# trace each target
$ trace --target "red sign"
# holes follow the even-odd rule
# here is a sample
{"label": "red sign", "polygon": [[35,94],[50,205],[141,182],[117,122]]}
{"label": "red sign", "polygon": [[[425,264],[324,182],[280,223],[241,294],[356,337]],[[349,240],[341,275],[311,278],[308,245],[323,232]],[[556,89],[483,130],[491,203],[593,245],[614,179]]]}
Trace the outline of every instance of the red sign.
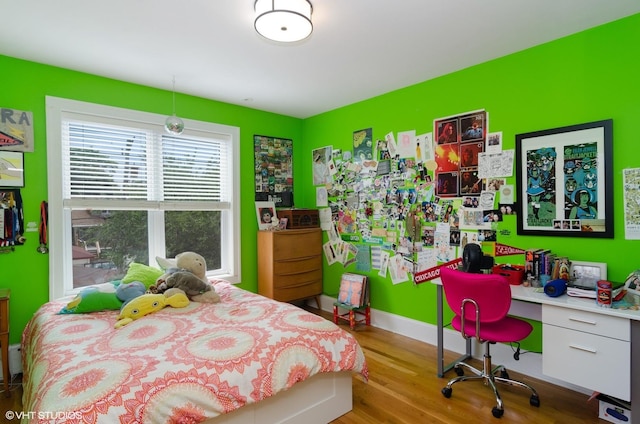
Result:
{"label": "red sign", "polygon": [[419,272],[414,275],[414,284],[418,284],[430,281],[440,276],[440,268],[445,267],[452,269],[457,269],[459,264],[462,262],[462,258],[457,258],[451,261],[450,261],[429,269]]}
{"label": "red sign", "polygon": [[525,250],[519,248],[506,245],[498,243],[495,243],[494,250],[494,256],[498,257],[499,256],[505,256],[517,254],[524,254]]}

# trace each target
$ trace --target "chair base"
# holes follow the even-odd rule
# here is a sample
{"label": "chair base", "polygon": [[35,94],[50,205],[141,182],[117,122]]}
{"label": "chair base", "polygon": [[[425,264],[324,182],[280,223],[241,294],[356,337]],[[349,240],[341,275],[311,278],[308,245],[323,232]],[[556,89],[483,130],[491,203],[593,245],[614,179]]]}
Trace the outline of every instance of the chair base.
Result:
{"label": "chair base", "polygon": [[[496,382],[522,387],[531,391],[530,404],[536,407],[540,406],[539,396],[534,388],[523,382],[509,378],[506,368],[502,366],[497,366],[492,369],[491,358],[487,343],[487,351],[484,356],[482,371],[464,362],[456,362],[454,369],[458,377],[451,379],[442,390],[442,394],[448,399],[451,395],[453,385],[459,382],[466,381],[483,381],[485,385],[490,386],[494,393],[497,404],[492,410],[494,417],[499,418],[504,414],[503,402],[496,386]],[[464,368],[470,371],[475,375],[471,376],[464,376]]]}
{"label": "chair base", "polygon": [[[349,322],[350,329],[354,330],[357,324],[364,324],[369,326],[371,322],[371,318],[370,305],[368,304],[358,307],[342,303],[338,301],[334,302],[333,317],[334,324],[338,324],[341,319]],[[341,313],[339,309],[346,309],[348,312]]]}

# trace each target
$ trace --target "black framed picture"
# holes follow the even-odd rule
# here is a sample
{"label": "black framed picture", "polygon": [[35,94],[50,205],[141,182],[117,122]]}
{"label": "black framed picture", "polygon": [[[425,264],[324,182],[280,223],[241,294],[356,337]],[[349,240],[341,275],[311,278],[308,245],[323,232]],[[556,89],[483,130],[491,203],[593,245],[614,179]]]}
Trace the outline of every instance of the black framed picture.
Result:
{"label": "black framed picture", "polygon": [[255,201],[269,201],[274,202],[276,207],[293,207],[293,164],[292,160],[293,146],[293,141],[290,139],[260,135],[254,135],[254,156],[255,164],[254,168],[255,190]]}
{"label": "black framed picture", "polygon": [[521,235],[534,235],[578,237],[613,238],[613,200],[612,155],[613,121],[610,119],[516,135],[516,156],[517,204],[519,209],[517,215],[517,232]]}

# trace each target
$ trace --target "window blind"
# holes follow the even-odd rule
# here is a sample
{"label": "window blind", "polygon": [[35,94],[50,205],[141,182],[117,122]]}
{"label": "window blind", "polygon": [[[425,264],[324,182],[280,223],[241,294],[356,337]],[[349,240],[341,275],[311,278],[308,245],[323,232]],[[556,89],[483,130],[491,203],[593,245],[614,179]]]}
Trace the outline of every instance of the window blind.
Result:
{"label": "window blind", "polygon": [[230,201],[231,194],[227,175],[230,158],[229,143],[223,139],[189,136],[174,137],[148,129],[130,128],[99,123],[68,120],[63,122],[62,141],[67,154],[63,154],[64,198],[69,199],[168,202],[208,202],[225,203]]}

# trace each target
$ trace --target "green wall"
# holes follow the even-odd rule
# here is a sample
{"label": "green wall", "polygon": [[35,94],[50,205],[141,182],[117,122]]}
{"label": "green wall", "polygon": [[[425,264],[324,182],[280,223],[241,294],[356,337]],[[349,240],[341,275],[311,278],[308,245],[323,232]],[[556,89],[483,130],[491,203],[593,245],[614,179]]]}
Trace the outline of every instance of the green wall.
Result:
{"label": "green wall", "polygon": [[[620,282],[633,270],[640,268],[640,242],[625,240],[623,224],[622,172],[624,168],[640,166],[637,150],[637,128],[640,118],[640,84],[637,53],[640,42],[640,14],[631,17],[437,78],[316,116],[304,121],[305,158],[310,157],[310,150],[330,144],[339,149],[350,150],[353,131],[373,127],[373,140],[380,139],[387,133],[416,129],[416,135],[433,131],[433,119],[485,108],[489,115],[489,131],[503,131],[503,149],[514,149],[516,134],[612,118],[614,123],[613,160],[615,237],[611,239],[567,238],[517,235],[515,216],[506,216],[498,229],[509,231],[498,236],[498,242],[526,249],[544,247],[577,260],[607,262],[609,279]],[[435,285],[427,283],[416,285],[405,283],[396,285],[372,272],[370,276],[372,308],[430,323],[436,323]],[[345,271],[341,264],[325,265],[324,291],[329,294],[338,292],[340,274]],[[521,256],[506,256],[497,262],[522,263]],[[313,183],[309,175],[304,174],[305,186]],[[506,182],[515,185],[515,175]],[[302,194],[310,197],[315,194],[310,191]],[[348,271],[356,271],[353,265]]]}
{"label": "green wall", "polygon": [[[564,239],[556,237],[517,236],[515,218],[507,216],[499,228],[509,232],[498,237],[500,242],[522,248],[547,247],[557,253],[581,260],[608,262],[610,279],[618,281],[640,266],[637,255],[639,242],[624,240],[621,169],[640,166],[636,151],[635,128],[640,116],[640,85],[636,58],[640,37],[640,14],[565,38],[303,120],[179,94],[176,98],[177,113],[180,117],[237,126],[241,129],[242,253],[242,288],[256,291],[256,221],[253,203],[253,170],[252,137],[254,133],[294,139],[294,177],[296,207],[313,207],[315,202],[310,163],[312,149],[329,145],[345,150],[351,149],[352,131],[372,126],[374,138],[381,138],[387,133],[415,129],[418,134],[432,131],[433,119],[478,109],[488,110],[490,131],[502,131],[504,148],[514,148],[515,134],[610,118],[614,119],[614,239]],[[47,198],[46,173],[45,95],[49,95],[163,114],[171,113],[171,92],[0,56],[0,107],[31,111],[34,115],[35,151],[25,155],[26,186],[22,191],[25,209],[25,222],[39,222],[39,203]],[[11,343],[18,343],[24,326],[38,307],[48,299],[48,256],[37,253],[37,233],[26,233],[27,242],[13,253],[0,255],[0,286],[11,288]],[[428,283],[416,286],[411,283],[395,285],[371,272],[372,305],[375,309],[435,324],[435,287]],[[335,295],[343,266],[325,264],[324,293]]]}
{"label": "green wall", "polygon": [[[168,115],[172,112],[172,96],[170,92],[20,60],[0,55],[0,106],[34,112],[34,153],[25,153],[25,188],[21,190],[24,206],[25,222],[39,222],[39,208],[41,201],[47,199],[47,190],[45,96],[53,96]],[[256,234],[257,228],[254,204],[253,151],[253,134],[260,134],[292,139],[294,143],[294,157],[300,148],[302,133],[302,121],[298,119],[176,93],[176,112],[180,117],[240,127],[241,181],[241,217],[243,224],[241,234],[242,262],[242,282],[239,286],[257,292],[256,251]],[[26,232],[26,245],[16,247],[14,253],[0,254],[0,287],[11,288],[10,317],[10,343],[19,343],[22,331],[30,318],[39,306],[48,300],[48,256],[35,252],[38,245],[38,232]],[[294,182],[298,171],[294,166]]]}

